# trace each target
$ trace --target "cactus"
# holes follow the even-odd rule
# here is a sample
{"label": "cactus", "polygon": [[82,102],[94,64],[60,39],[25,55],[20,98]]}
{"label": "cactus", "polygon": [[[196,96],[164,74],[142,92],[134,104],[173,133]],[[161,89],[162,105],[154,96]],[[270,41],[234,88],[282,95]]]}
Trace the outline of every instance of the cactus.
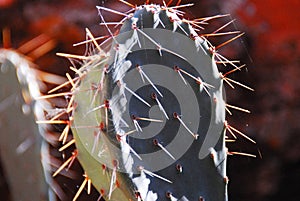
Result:
{"label": "cactus", "polygon": [[[57,54],[73,60],[81,60],[81,68],[70,67],[76,74],[75,78],[68,77],[68,82],[52,90],[50,95],[40,97],[40,99],[48,99],[61,96],[69,96],[69,101],[65,111],[68,115],[68,119],[60,119],[60,115],[45,121],[39,121],[37,123],[66,124],[60,137],[63,146],[60,151],[68,150],[75,144],[76,148],[68,159],[53,173],[54,177],[70,167],[77,158],[85,172],[83,181],[72,200],[77,200],[86,186],[89,195],[92,184],[99,193],[99,197],[108,200],[142,200],[146,201],[165,200],[197,200],[216,201],[227,200],[227,189],[226,162],[228,154],[242,154],[237,152],[229,152],[225,146],[225,141],[239,135],[253,142],[253,140],[227,123],[225,119],[225,111],[231,108],[247,112],[249,111],[226,103],[223,83],[228,83],[233,89],[235,84],[250,90],[251,88],[229,78],[228,75],[243,68],[219,54],[217,50],[231,41],[239,38],[242,33],[215,47],[205,37],[240,33],[238,32],[221,32],[229,23],[210,34],[201,34],[198,29],[208,21],[227,16],[223,15],[192,20],[185,19],[180,8],[193,5],[177,5],[172,7],[149,4],[135,6],[125,1],[120,1],[133,8],[133,13],[123,13],[104,7],[97,7],[103,24],[109,32],[108,39],[99,44],[88,29],[86,29],[88,39],[84,43],[88,44],[88,53],[82,56],[61,53]],[[117,33],[113,34],[103,16],[103,11],[123,16],[124,20],[117,24],[122,26]],[[230,65],[233,69],[223,74],[218,71],[217,64]],[[71,91],[53,93],[67,85],[71,86]],[[67,139],[70,131],[73,138]],[[226,137],[226,132],[231,135]]]}
{"label": "cactus", "polygon": [[[40,162],[40,151],[42,140],[39,134],[39,130],[34,120],[34,96],[40,96],[39,85],[37,79],[37,74],[33,69],[34,64],[29,61],[27,57],[13,50],[5,49],[0,49],[0,109],[0,138],[1,156],[3,167],[8,183],[11,196],[11,200],[29,200],[36,201],[47,200],[47,186],[44,179],[42,166]],[[32,189],[28,190],[29,185]]]}
{"label": "cactus", "polygon": [[25,43],[16,50],[9,47],[10,41],[9,29],[3,29],[3,46],[0,51],[0,134],[1,162],[9,188],[8,200],[33,200],[31,201],[53,200],[57,191],[57,184],[49,173],[51,158],[54,158],[53,151],[51,153],[50,147],[57,147],[57,142],[55,134],[51,126],[42,124],[37,126],[35,119],[42,120],[46,118],[45,114],[60,109],[54,108],[52,100],[39,100],[43,93],[47,92],[47,85],[64,83],[67,79],[57,75],[38,70],[38,66],[33,61],[53,49],[55,42],[45,35],[41,35]]}

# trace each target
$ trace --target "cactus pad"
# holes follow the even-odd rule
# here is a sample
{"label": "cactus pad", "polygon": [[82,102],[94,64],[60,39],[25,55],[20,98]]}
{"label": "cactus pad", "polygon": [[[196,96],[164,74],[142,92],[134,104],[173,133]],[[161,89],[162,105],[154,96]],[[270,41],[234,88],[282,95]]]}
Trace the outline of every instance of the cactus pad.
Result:
{"label": "cactus pad", "polygon": [[[149,4],[134,6],[125,1],[121,1],[134,8],[132,13],[123,13],[104,7],[97,7],[102,21],[111,35],[100,45],[87,28],[87,34],[90,51],[84,56],[59,54],[69,58],[82,60],[81,69],[72,68],[78,76],[73,79],[69,78],[69,84],[73,87],[67,95],[71,95],[68,108],[72,111],[61,137],[66,150],[70,144],[75,143],[76,149],[73,154],[54,174],[54,177],[63,169],[68,167],[76,157],[85,171],[85,179],[74,197],[75,201],[87,183],[89,194],[91,183],[98,191],[102,199],[115,201],[124,200],[162,201],[167,200],[191,201],[195,200],[218,201],[226,201],[228,179],[226,175],[227,148],[225,146],[225,131],[236,132],[250,140],[247,136],[227,124],[225,117],[226,102],[223,84],[225,80],[229,85],[236,84],[251,90],[252,89],[227,77],[231,73],[242,68],[219,54],[216,50],[228,42],[215,47],[197,30],[201,23],[224,16],[218,16],[194,20],[188,20],[182,17],[184,13],[178,9],[182,6],[171,7]],[[122,27],[113,34],[102,14],[105,10],[126,17],[118,24]],[[234,69],[224,74],[219,72],[217,63],[230,64]],[[70,129],[73,134],[73,139],[67,142],[66,135]],[[219,33],[225,26],[210,35],[223,34]],[[234,35],[239,32],[229,32]],[[233,40],[242,35],[237,35]]]}

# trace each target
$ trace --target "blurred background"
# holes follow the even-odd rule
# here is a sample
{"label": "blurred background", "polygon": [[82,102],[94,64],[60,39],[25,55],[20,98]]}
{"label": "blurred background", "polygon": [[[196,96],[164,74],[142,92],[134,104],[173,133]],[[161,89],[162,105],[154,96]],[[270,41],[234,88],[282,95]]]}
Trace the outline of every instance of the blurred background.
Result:
{"label": "blurred background", "polygon": [[[229,144],[229,149],[258,155],[256,159],[239,156],[229,156],[228,166],[229,186],[229,200],[234,201],[300,201],[300,87],[298,83],[300,76],[300,8],[300,0],[274,0],[270,1],[250,0],[208,0],[186,1],[182,0],[182,4],[194,2],[194,6],[184,10],[189,19],[220,14],[231,14],[227,18],[210,22],[209,26],[205,26],[203,33],[210,33],[231,20],[236,19],[226,30],[240,30],[246,33],[243,37],[221,48],[218,52],[231,59],[238,58],[241,62],[247,64],[247,68],[230,76],[234,79],[243,82],[255,89],[254,93],[241,88],[232,89],[227,87],[227,98],[228,102],[251,110],[251,115],[235,111],[233,116],[228,115],[229,123],[257,141],[257,145],[241,139],[235,143]],[[68,72],[69,62],[56,56],[56,52],[83,54],[85,46],[73,47],[72,44],[85,40],[85,32],[84,28],[88,27],[95,36],[100,36],[106,33],[105,29],[99,25],[100,21],[96,7],[98,5],[110,7],[122,11],[126,11],[130,8],[114,0],[0,0],[0,30],[7,28],[11,31],[11,47],[16,48],[35,37],[44,34],[55,41],[55,46],[53,50],[39,58],[35,58],[35,62],[41,70],[62,75]],[[9,200],[10,194],[5,171],[0,167],[0,199]],[[223,37],[208,38],[216,45],[220,44],[229,38]],[[116,21],[121,19],[116,19],[106,13],[104,17],[110,21]],[[141,4],[145,1],[127,0],[133,4]],[[160,3],[162,1],[149,1]]]}

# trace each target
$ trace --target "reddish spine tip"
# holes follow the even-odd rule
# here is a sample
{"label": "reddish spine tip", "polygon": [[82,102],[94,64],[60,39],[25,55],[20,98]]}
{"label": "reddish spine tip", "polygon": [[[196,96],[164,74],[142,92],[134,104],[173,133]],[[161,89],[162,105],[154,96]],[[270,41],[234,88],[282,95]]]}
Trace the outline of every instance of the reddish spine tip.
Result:
{"label": "reddish spine tip", "polygon": [[175,64],[174,69],[176,72],[180,71],[180,68],[176,65]]}
{"label": "reddish spine tip", "polygon": [[157,139],[153,139],[153,143],[156,147],[159,143]]}
{"label": "reddish spine tip", "polygon": [[176,170],[180,173],[182,173],[183,169],[182,165],[181,164],[177,164],[176,166]]}
{"label": "reddish spine tip", "polygon": [[104,122],[101,122],[99,126],[101,131],[105,131],[105,127],[106,127]]}
{"label": "reddish spine tip", "polygon": [[108,72],[109,64],[105,64],[104,69],[104,73],[107,74]]}
{"label": "reddish spine tip", "polygon": [[211,47],[209,47],[208,51],[212,54],[214,54],[216,52],[216,48],[213,46]]}
{"label": "reddish spine tip", "polygon": [[135,30],[137,29],[137,25],[136,24],[132,24],[132,29]]}
{"label": "reddish spine tip", "polygon": [[166,191],[166,196],[167,198],[171,198],[172,194],[169,190],[167,193]]}
{"label": "reddish spine tip", "polygon": [[100,194],[103,196],[105,194],[105,190],[104,189],[100,189]]}
{"label": "reddish spine tip", "polygon": [[116,52],[117,51],[119,50],[119,44],[116,44],[114,48],[115,48]]}
{"label": "reddish spine tip", "polygon": [[154,93],[152,93],[151,96],[152,99],[156,100],[157,99],[157,95]]}
{"label": "reddish spine tip", "polygon": [[171,17],[169,17],[170,22],[174,23],[172,22],[176,21]]}
{"label": "reddish spine tip", "polygon": [[229,128],[230,127],[227,121],[225,121],[224,124],[225,128]]}
{"label": "reddish spine tip", "polygon": [[141,196],[140,192],[136,191],[135,193],[135,197],[138,199],[139,198],[141,198]]}
{"label": "reddish spine tip", "polygon": [[116,134],[116,138],[120,143],[121,139],[122,136],[118,134]]}
{"label": "reddish spine tip", "polygon": [[196,38],[197,36],[191,33],[190,36],[190,37],[192,40],[196,40]]}
{"label": "reddish spine tip", "polygon": [[109,102],[109,100],[105,100],[104,104],[106,108],[109,108],[110,107]]}
{"label": "reddish spine tip", "polygon": [[199,201],[205,201],[205,200],[201,195],[199,198]]}
{"label": "reddish spine tip", "polygon": [[117,180],[116,179],[115,185],[118,189],[120,186],[120,182]]}
{"label": "reddish spine tip", "polygon": [[75,157],[78,155],[78,150],[76,149],[72,152],[72,156]]}
{"label": "reddish spine tip", "polygon": [[114,167],[118,167],[118,162],[115,158],[112,162],[112,163]]}
{"label": "reddish spine tip", "polygon": [[223,178],[224,181],[227,185],[229,181],[229,178],[227,176]]}

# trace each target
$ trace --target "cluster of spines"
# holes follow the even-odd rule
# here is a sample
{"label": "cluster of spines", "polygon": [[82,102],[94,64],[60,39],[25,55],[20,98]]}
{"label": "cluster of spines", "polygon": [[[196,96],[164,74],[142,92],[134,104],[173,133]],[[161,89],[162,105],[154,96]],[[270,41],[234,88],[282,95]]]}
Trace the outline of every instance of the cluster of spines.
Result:
{"label": "cluster of spines", "polygon": [[[76,73],[78,77],[74,78],[67,74],[68,81],[62,84],[50,91],[51,94],[40,97],[37,99],[50,99],[56,97],[69,96],[70,100],[68,106],[49,120],[41,121],[37,121],[37,123],[44,124],[62,124],[66,125],[59,139],[63,145],[59,151],[62,151],[68,148],[75,143],[75,139],[66,140],[72,124],[72,113],[76,108],[76,103],[74,103],[74,94],[78,88],[81,78],[85,76],[88,70],[88,66],[97,65],[104,60],[107,56],[105,52],[102,48],[102,45],[106,43],[106,39],[102,44],[98,44],[97,40],[104,39],[114,38],[114,35],[107,26],[114,25],[121,25],[124,21],[133,15],[123,13],[104,7],[98,7],[99,10],[104,10],[126,17],[122,21],[117,23],[111,22],[105,22],[103,16],[100,15],[103,21],[102,25],[106,26],[110,33],[110,35],[95,38],[87,28],[86,31],[88,39],[85,41],[74,45],[79,45],[89,43],[93,44],[94,48],[99,51],[90,55],[83,56],[59,53],[58,55],[72,59],[81,60],[84,64],[82,68],[78,70],[74,67],[69,68]],[[239,66],[237,61],[231,61],[218,53],[218,49],[219,49],[232,41],[242,36],[239,31],[221,33],[219,32],[234,21],[231,21],[210,34],[203,34],[195,32],[202,29],[201,24],[206,24],[210,20],[226,16],[228,15],[221,15],[205,18],[201,18],[193,20],[180,19],[177,15],[181,16],[185,13],[176,9],[188,6],[192,4],[180,5],[180,1],[175,5],[177,6],[170,7],[172,0],[160,7],[176,15],[170,20],[175,21],[177,20],[186,23],[195,29],[190,36],[200,48],[204,40],[209,46],[210,53],[217,64],[221,64],[225,66],[229,65],[234,67],[234,69],[220,75],[220,78],[231,87],[234,88],[233,83],[252,91],[253,89],[228,77],[229,74],[242,69],[245,65]],[[240,135],[254,143],[256,142],[235,128],[230,125],[226,121],[224,124],[224,132],[229,133],[234,139],[227,137],[226,141],[230,142],[235,140],[237,138],[236,134]],[[182,73],[190,77],[196,81],[202,89],[206,91],[212,86],[200,79],[190,74],[179,67],[174,67],[174,69],[185,82]],[[228,35],[230,34],[240,34],[217,46],[210,44],[206,37]],[[72,156],[68,159],[54,172],[53,177],[60,173],[64,169],[70,167],[77,156],[78,152],[74,149]],[[92,183],[88,176],[85,173],[83,182],[73,199],[76,200],[87,184],[88,187],[88,194]],[[247,113],[251,113],[248,110],[228,104],[226,104],[226,110],[231,114],[230,109],[236,109]],[[71,90],[67,92],[52,94],[52,93],[53,93],[71,84]],[[91,90],[95,90],[95,94],[100,92],[102,83],[97,83],[99,84],[91,86]],[[133,11],[141,8],[136,6],[135,6],[128,2],[123,0],[119,1],[131,7]],[[67,120],[60,120],[60,117],[65,114],[70,114],[70,118]],[[254,155],[235,152],[228,152],[228,154],[239,154],[248,156],[252,156]],[[180,121],[180,118],[178,114],[174,113],[174,117]],[[162,147],[162,146],[158,141],[154,141],[155,145]],[[102,198],[105,193],[103,188],[100,193]],[[170,192],[165,194],[170,199],[172,195]],[[211,155],[212,160],[215,156],[212,150]],[[182,168],[179,164],[177,169],[182,170]],[[136,27],[132,28],[137,29],[143,34],[143,32]],[[103,77],[105,75],[106,68],[104,69]],[[158,46],[158,50],[164,47]],[[197,140],[197,136],[191,132],[194,136]],[[149,5],[148,0],[145,5]],[[141,169],[145,172],[148,170]],[[223,181],[228,180],[226,177]],[[107,108],[105,104],[103,108]],[[133,120],[137,120],[137,118],[133,118]],[[184,121],[180,123],[184,125]],[[150,172],[151,175],[155,174]]]}

